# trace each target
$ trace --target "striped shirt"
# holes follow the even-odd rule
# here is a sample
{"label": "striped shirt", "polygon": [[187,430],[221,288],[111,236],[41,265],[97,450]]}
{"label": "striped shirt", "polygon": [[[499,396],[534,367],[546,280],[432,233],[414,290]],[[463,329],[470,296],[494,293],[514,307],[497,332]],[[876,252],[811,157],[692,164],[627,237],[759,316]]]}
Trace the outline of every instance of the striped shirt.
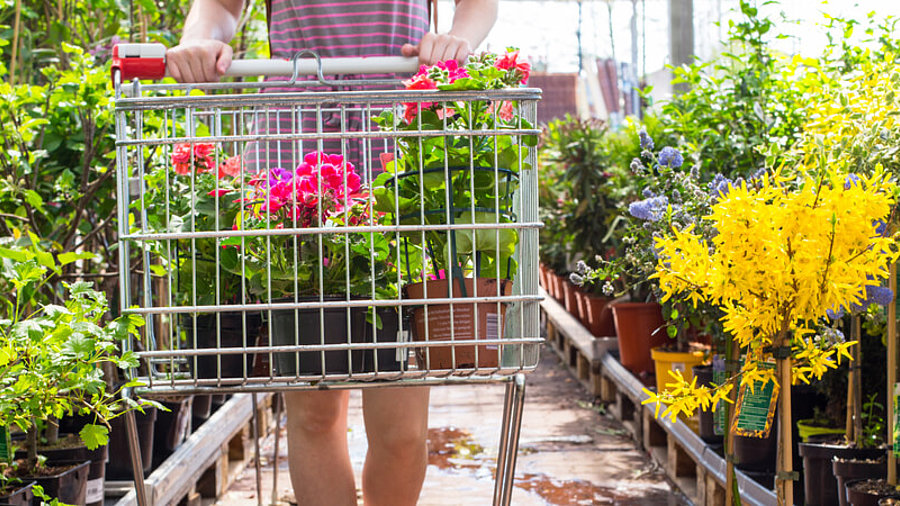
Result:
{"label": "striped shirt", "polygon": [[[417,44],[429,27],[428,0],[271,0],[269,7],[269,37],[272,57],[290,59],[300,50],[313,50],[322,58],[373,56],[399,56],[405,43]],[[330,141],[303,145],[299,142],[269,142],[252,148],[248,146],[248,163],[261,168],[283,167],[292,169],[301,158],[303,153],[322,148],[328,153],[343,154],[357,166],[357,172],[364,176],[372,174],[366,169],[374,165],[363,160],[377,160],[378,152],[385,150],[384,142],[364,143],[356,138],[343,141]],[[274,133],[311,132],[318,132],[318,119],[315,111],[277,110],[273,108],[254,121],[256,132]],[[341,110],[338,103],[322,111],[321,132],[359,132],[364,126],[364,113],[349,106]],[[305,90],[328,92],[338,91],[347,87],[317,85],[304,88],[292,87],[267,87],[266,92],[301,91]],[[375,75],[325,76],[330,80],[345,80],[365,78],[403,78],[409,76]],[[286,78],[273,78],[269,80],[286,80]],[[371,90],[377,86],[365,86]],[[376,116],[381,111],[373,110]],[[376,172],[380,167],[372,167]]]}

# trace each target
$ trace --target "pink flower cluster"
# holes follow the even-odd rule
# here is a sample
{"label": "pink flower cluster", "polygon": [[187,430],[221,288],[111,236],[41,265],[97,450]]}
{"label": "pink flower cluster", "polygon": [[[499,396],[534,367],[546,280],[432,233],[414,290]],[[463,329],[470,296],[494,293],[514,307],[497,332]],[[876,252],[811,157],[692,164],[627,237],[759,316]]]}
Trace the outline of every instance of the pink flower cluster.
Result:
{"label": "pink flower cluster", "polygon": [[[452,83],[459,79],[471,77],[466,67],[460,67],[456,60],[439,61],[431,67],[423,65],[412,79],[403,82],[407,90],[429,90],[438,89],[439,85]],[[501,78],[502,84],[509,86],[520,84],[526,84],[531,72],[531,64],[525,61],[519,61],[519,50],[509,50],[505,53],[497,56],[493,61],[493,67],[505,71],[505,76]],[[437,106],[435,102],[417,102],[415,103],[405,103],[404,120],[409,124],[413,123],[421,107],[427,109]],[[506,121],[513,117],[512,103],[504,103],[498,112],[499,116]],[[455,114],[452,110],[436,109],[441,116]],[[486,58],[489,67],[493,55],[483,55],[480,61],[483,65]],[[473,74],[477,76],[478,64],[470,60],[471,67]],[[494,87],[484,82],[485,87]]]}
{"label": "pink flower cluster", "polygon": [[[428,90],[437,89],[438,83],[452,83],[461,78],[470,77],[464,68],[460,68],[456,60],[448,60],[446,61],[440,61],[430,67],[422,65],[416,75],[410,80],[403,82],[407,90]],[[418,113],[420,106],[427,109],[435,105],[433,102],[424,102],[420,103],[405,103],[404,119],[409,123],[413,121]]]}
{"label": "pink flower cluster", "polygon": [[251,204],[254,216],[258,218],[269,217],[280,222],[278,226],[291,225],[296,221],[297,226],[304,227],[317,226],[321,204],[322,221],[338,214],[364,200],[360,177],[355,173],[353,164],[345,161],[341,155],[332,155],[320,152],[311,152],[305,155],[304,160],[294,171],[276,168],[261,172],[249,182],[252,188],[248,197],[245,201]]}

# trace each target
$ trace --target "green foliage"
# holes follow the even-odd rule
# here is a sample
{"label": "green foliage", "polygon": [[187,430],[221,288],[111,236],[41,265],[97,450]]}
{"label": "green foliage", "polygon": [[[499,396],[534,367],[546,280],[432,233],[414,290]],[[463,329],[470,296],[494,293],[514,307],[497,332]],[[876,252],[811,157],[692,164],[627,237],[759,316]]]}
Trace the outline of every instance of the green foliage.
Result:
{"label": "green foliage", "polygon": [[[0,426],[16,425],[26,431],[33,429],[35,422],[75,414],[94,416],[96,422],[88,425],[81,434],[89,447],[106,444],[108,420],[122,413],[126,406],[125,401],[117,398],[122,387],[110,389],[102,367],[107,364],[122,369],[137,367],[138,361],[134,354],[120,351],[117,344],[137,334],[143,321],[139,316],[129,315],[104,323],[108,310],[108,301],[103,293],[95,290],[91,284],[81,281],[56,285],[51,281],[62,272],[65,262],[75,262],[85,255],[70,255],[61,259],[42,249],[35,234],[8,239],[0,251],[0,283],[3,289],[0,299],[5,317],[0,322]],[[65,301],[62,305],[43,303],[41,297],[48,290],[58,291],[58,298]]]}
{"label": "green foliage", "polygon": [[699,62],[674,69],[674,84],[688,87],[687,91],[677,95],[661,107],[660,118],[668,135],[678,138],[684,151],[695,155],[702,171],[717,172],[729,177],[746,176],[766,165],[765,148],[783,151],[797,139],[804,117],[802,106],[804,94],[815,91],[804,85],[802,67],[795,61],[777,54],[768,45],[768,35],[774,24],[771,19],[761,18],[753,0],[740,0],[740,10],[744,18],[737,22],[729,22],[728,49],[712,62]]}

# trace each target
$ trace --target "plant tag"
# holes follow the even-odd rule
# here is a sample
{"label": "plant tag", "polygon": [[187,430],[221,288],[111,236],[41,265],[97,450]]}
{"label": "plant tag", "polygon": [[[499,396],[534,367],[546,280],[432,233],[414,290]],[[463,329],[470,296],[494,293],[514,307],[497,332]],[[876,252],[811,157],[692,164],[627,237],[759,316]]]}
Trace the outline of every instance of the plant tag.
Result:
{"label": "plant tag", "polygon": [[[396,348],[395,360],[401,363],[405,363],[409,354],[408,352],[408,348],[402,347]],[[403,330],[397,332],[397,343],[405,343],[409,341],[409,330]]]}
{"label": "plant tag", "polygon": [[[725,434],[725,428],[727,427],[726,414],[726,402],[719,402],[714,413],[714,434],[721,436]],[[722,384],[726,381],[727,377],[724,360],[717,355],[713,359],[713,382],[718,385]]]}
{"label": "plant tag", "polygon": [[671,370],[673,371],[677,371],[683,374],[686,370],[686,366],[685,363],[676,362],[671,364]]}
{"label": "plant tag", "polygon": [[85,499],[85,503],[88,504],[104,501],[104,478],[101,477],[87,481]]}
{"label": "plant tag", "polygon": [[[764,384],[758,381],[754,383],[752,393],[745,384],[740,387],[739,394],[735,406],[735,413],[732,431],[737,435],[759,438],[767,438],[773,424],[774,414],[777,404],[777,398],[779,387],[774,380],[770,380]],[[774,368],[774,364],[765,364],[760,364],[760,368]]]}
{"label": "plant tag", "polygon": [[[500,314],[490,313],[486,313],[486,339],[490,340],[499,339],[500,328],[502,327],[502,317]],[[486,349],[493,350],[499,349],[497,344],[489,345],[486,345]]]}
{"label": "plant tag", "polygon": [[895,383],[893,387],[893,395],[894,401],[893,408],[894,412],[893,437],[892,449],[895,457],[900,457],[900,427],[896,420],[900,420],[899,415],[900,417],[900,383]]}
{"label": "plant tag", "polygon": [[10,437],[8,429],[6,426],[0,426],[0,462],[7,463],[11,462],[10,445]]}

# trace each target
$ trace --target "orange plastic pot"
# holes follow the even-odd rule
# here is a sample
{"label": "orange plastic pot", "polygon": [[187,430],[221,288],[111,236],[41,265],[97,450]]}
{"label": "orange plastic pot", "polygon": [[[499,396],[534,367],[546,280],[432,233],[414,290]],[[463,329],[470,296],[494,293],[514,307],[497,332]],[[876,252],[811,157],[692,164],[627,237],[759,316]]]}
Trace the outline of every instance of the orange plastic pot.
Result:
{"label": "orange plastic pot", "polygon": [[651,355],[651,349],[668,343],[668,338],[662,327],[664,323],[661,307],[658,303],[641,303],[629,302],[615,304],[612,309],[619,348],[620,360],[623,366],[636,375],[642,375],[651,374],[654,370],[654,365]]}

